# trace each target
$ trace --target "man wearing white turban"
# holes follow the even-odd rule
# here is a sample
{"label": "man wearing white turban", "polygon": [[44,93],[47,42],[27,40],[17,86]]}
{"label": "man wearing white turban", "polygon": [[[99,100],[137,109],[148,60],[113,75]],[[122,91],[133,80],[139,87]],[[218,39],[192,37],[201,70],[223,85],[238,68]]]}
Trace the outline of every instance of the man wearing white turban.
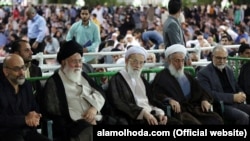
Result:
{"label": "man wearing white turban", "polygon": [[113,76],[109,82],[108,91],[108,95],[107,96],[110,103],[114,109],[114,113],[119,120],[124,122],[119,124],[124,124],[133,125],[137,124],[148,125],[165,125],[169,122],[167,117],[162,109],[164,106],[152,96],[151,90],[149,84],[145,78],[141,77],[141,72],[145,62],[147,58],[147,54],[146,50],[142,47],[138,46],[132,46],[126,51],[125,56],[125,68],[117,73],[117,74]]}
{"label": "man wearing white turban", "polygon": [[203,89],[201,87],[197,81],[189,74],[184,72],[184,62],[187,51],[183,45],[179,44],[174,44],[167,48],[165,52],[165,59],[170,65],[164,69],[156,75],[152,83],[152,88],[153,92],[158,100],[165,104],[169,104],[171,107],[173,112],[173,116],[178,119],[184,124],[223,124],[222,118],[216,113],[210,110],[212,106],[211,104],[213,100],[211,96]]}

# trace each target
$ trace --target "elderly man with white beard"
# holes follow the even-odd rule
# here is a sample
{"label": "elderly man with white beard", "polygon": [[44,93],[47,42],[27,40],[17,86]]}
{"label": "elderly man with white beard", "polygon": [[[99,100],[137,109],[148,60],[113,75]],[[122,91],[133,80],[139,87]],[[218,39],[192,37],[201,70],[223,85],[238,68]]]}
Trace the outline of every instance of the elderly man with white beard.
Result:
{"label": "elderly man with white beard", "polygon": [[[250,105],[248,104],[244,104],[244,103],[246,99],[246,95],[238,85],[237,81],[234,76],[233,69],[228,66],[226,60],[227,62],[228,53],[227,49],[220,45],[217,46],[212,49],[212,62],[202,69],[197,73],[197,78],[200,85],[208,92],[212,95],[216,103],[223,101],[224,105],[224,108],[223,117],[232,124],[239,125],[249,125]],[[244,83],[248,83],[250,82],[246,82]]]}
{"label": "elderly man with white beard", "polygon": [[118,124],[133,125],[166,125],[169,121],[163,110],[160,108],[163,108],[163,105],[153,97],[150,86],[146,79],[141,76],[142,69],[147,58],[147,54],[146,50],[142,47],[138,46],[132,46],[126,51],[125,56],[125,68],[121,70],[115,75],[111,79],[109,82],[108,91],[108,95],[107,96],[113,108],[115,116],[118,117],[118,121],[124,121]]}
{"label": "elderly man with white beard", "polygon": [[104,106],[105,100],[105,96],[103,91],[101,87],[95,82],[85,73],[82,70],[82,56],[83,54],[82,47],[76,42],[72,40],[64,43],[60,49],[57,58],[58,62],[61,64],[61,68],[54,73],[51,77],[47,79],[44,89],[43,109],[42,109],[44,113],[48,118],[53,120],[53,130],[54,136],[60,137],[60,140],[81,141],[88,141],[93,140],[92,134],[92,125],[95,125],[101,123],[103,116],[101,111]]}
{"label": "elderly man with white beard", "polygon": [[169,65],[169,67],[164,69],[156,75],[152,83],[152,90],[158,100],[159,100],[163,103],[170,105],[172,110],[173,116],[179,120],[184,124],[200,125],[207,124],[223,124],[223,119],[216,113],[210,110],[212,106],[213,99],[199,84],[190,74],[184,72],[184,62],[187,51],[183,45],[179,44],[175,44],[168,47],[165,52],[165,58]]}

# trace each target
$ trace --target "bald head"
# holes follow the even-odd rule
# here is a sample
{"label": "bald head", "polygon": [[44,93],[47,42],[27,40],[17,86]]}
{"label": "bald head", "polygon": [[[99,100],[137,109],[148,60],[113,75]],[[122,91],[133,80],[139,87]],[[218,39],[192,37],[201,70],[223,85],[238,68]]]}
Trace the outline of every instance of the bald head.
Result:
{"label": "bald head", "polygon": [[18,85],[22,85],[24,83],[25,79],[25,72],[26,68],[23,61],[22,57],[16,54],[12,54],[6,57],[5,58],[3,64],[3,71],[4,75],[15,88]]}
{"label": "bald head", "polygon": [[7,67],[12,67],[16,65],[19,66],[24,65],[24,61],[23,61],[22,57],[16,54],[11,54],[7,56],[6,56],[3,62],[3,66],[4,68]]}

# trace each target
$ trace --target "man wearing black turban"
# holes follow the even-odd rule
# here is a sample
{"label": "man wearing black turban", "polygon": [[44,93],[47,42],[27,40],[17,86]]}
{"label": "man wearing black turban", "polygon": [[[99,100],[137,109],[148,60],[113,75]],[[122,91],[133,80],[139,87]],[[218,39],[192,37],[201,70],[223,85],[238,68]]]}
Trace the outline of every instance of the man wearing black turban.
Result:
{"label": "man wearing black turban", "polygon": [[53,132],[56,137],[61,137],[61,140],[83,140],[88,141],[92,140],[92,125],[99,124],[103,117],[101,113],[105,102],[105,98],[104,93],[100,86],[97,85],[86,73],[82,72],[82,57],[83,53],[82,48],[77,42],[73,41],[68,41],[63,44],[58,53],[57,59],[61,66],[59,70],[54,72],[52,76],[48,78],[45,84],[44,91],[44,96],[42,110],[48,118],[53,120]]}

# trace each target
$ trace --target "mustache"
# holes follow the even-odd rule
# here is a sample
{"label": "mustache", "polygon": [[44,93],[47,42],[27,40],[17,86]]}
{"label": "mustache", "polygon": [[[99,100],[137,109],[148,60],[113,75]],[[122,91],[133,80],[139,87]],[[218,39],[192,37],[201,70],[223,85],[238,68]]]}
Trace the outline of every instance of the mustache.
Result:
{"label": "mustache", "polygon": [[17,75],[17,79],[25,79],[25,75],[19,75],[18,77]]}

